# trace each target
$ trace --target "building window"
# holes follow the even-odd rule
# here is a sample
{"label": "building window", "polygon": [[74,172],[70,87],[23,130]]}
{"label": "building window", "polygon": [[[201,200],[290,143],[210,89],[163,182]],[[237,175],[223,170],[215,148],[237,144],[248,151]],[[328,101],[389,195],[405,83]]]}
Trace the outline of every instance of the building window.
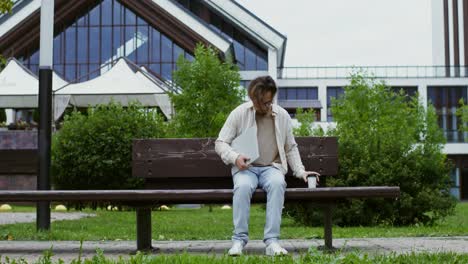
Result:
{"label": "building window", "polygon": [[332,98],[339,98],[343,93],[344,95],[344,91],[343,87],[327,87],[327,121],[330,122],[334,122],[331,110],[332,102]]}
{"label": "building window", "polygon": [[267,50],[259,46],[250,38],[240,30],[235,27],[223,18],[204,5],[202,1],[196,0],[176,0],[179,4],[204,21],[214,30],[220,33],[229,40],[233,42],[234,50],[236,57],[237,64],[241,71],[264,71],[268,70],[268,55]]}
{"label": "building window", "polygon": [[281,100],[317,100],[318,98],[318,88],[316,87],[281,87],[279,88],[279,92],[278,99]]}
{"label": "building window", "polygon": [[[279,90],[278,99],[281,105],[285,108],[292,118],[296,117],[297,106],[291,106],[291,101],[306,100],[318,100],[318,87],[280,87]],[[320,109],[318,108],[312,109],[311,107],[301,107],[304,111],[309,110],[314,110],[315,114],[315,120],[320,120]]]}
{"label": "building window", "polygon": [[449,87],[436,86],[432,87],[428,87],[428,103],[432,103],[436,110],[439,126],[443,129],[444,135],[448,142],[464,142],[468,136],[466,132],[464,133],[459,131],[461,124],[461,119],[456,116],[456,112],[459,107],[459,100],[463,99],[464,103],[467,104],[467,86],[451,86]]}
{"label": "building window", "polygon": [[[172,79],[172,73],[176,68],[176,61],[180,55],[192,61],[193,57],[188,51],[184,50],[170,39],[116,0],[100,0],[98,5],[90,7],[84,15],[77,17],[74,23],[70,25],[58,25],[60,33],[54,37],[54,70],[70,82],[82,82],[96,77],[110,69],[103,66],[113,64],[118,58],[125,56],[138,65],[145,66],[166,79]],[[31,50],[26,53],[24,63],[33,73],[38,73],[38,50]]]}
{"label": "building window", "polygon": [[403,91],[406,96],[407,100],[409,100],[417,94],[418,88],[413,86],[394,86],[390,88],[396,93],[400,93],[401,90],[403,90]]}

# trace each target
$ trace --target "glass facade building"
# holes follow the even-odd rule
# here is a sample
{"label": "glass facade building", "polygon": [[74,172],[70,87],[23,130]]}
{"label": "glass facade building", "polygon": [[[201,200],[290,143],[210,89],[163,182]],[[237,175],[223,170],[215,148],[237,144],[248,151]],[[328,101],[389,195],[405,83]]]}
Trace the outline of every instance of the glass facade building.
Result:
{"label": "glass facade building", "polygon": [[[155,28],[150,25],[132,11],[121,4],[116,0],[102,0],[98,5],[91,7],[84,15],[78,16],[72,25],[59,25],[60,31],[54,38],[54,70],[65,79],[70,82],[80,82],[95,78],[109,69],[118,58],[125,56],[140,66],[145,66],[164,79],[172,79],[172,72],[176,67],[176,61],[181,55],[188,59],[192,60],[193,56]],[[39,55],[38,50],[31,50],[23,59],[23,64],[35,73],[38,73]]]}
{"label": "glass facade building", "polygon": [[318,98],[318,88],[316,87],[281,87],[279,88],[279,92],[278,99],[281,100],[317,100]]}
{"label": "glass facade building", "polygon": [[241,71],[268,71],[268,52],[263,48],[256,44],[256,42],[251,39],[239,29],[234,26],[221,16],[217,14],[206,6],[199,0],[176,0],[179,4],[188,10],[193,14],[208,24],[211,28],[231,41],[234,47],[237,65]]}

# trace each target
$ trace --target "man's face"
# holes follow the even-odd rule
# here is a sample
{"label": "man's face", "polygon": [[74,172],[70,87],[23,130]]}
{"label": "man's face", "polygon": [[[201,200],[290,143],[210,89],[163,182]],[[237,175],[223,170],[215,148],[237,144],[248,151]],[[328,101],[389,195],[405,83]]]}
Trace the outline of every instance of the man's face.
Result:
{"label": "man's face", "polygon": [[271,92],[266,92],[262,97],[261,96],[257,102],[254,101],[254,106],[257,113],[264,115],[271,111],[271,107],[273,100],[273,96]]}

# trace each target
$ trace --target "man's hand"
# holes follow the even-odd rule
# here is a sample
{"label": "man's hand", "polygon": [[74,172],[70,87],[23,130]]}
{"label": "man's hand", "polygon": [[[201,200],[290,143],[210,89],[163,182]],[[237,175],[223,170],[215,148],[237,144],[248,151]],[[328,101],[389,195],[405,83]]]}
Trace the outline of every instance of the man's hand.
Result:
{"label": "man's hand", "polygon": [[239,169],[240,170],[244,170],[250,167],[249,166],[247,163],[250,159],[242,155],[239,155],[237,159],[236,160],[236,164],[235,164]]}
{"label": "man's hand", "polygon": [[303,175],[303,177],[302,177],[305,182],[307,183],[308,179],[306,179],[310,176],[315,176],[317,180],[317,184],[319,182],[319,178],[320,174],[316,172],[312,171],[306,171]]}

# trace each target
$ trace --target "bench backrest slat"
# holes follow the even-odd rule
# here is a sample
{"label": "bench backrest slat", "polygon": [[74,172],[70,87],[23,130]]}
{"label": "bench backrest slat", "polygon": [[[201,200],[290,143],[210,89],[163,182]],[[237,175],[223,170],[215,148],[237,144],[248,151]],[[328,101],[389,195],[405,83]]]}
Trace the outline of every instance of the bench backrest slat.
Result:
{"label": "bench backrest slat", "polygon": [[[201,139],[149,139],[133,141],[133,161],[132,168],[134,177],[146,178],[146,188],[200,189],[209,188],[232,188],[231,168],[223,163],[214,150],[215,138],[203,138]],[[336,137],[297,137],[296,140],[302,160],[306,169],[313,170],[327,176],[336,175],[338,167],[338,150]],[[305,184],[290,177],[287,177],[289,187],[301,187]],[[291,175],[290,168],[287,176]]]}

